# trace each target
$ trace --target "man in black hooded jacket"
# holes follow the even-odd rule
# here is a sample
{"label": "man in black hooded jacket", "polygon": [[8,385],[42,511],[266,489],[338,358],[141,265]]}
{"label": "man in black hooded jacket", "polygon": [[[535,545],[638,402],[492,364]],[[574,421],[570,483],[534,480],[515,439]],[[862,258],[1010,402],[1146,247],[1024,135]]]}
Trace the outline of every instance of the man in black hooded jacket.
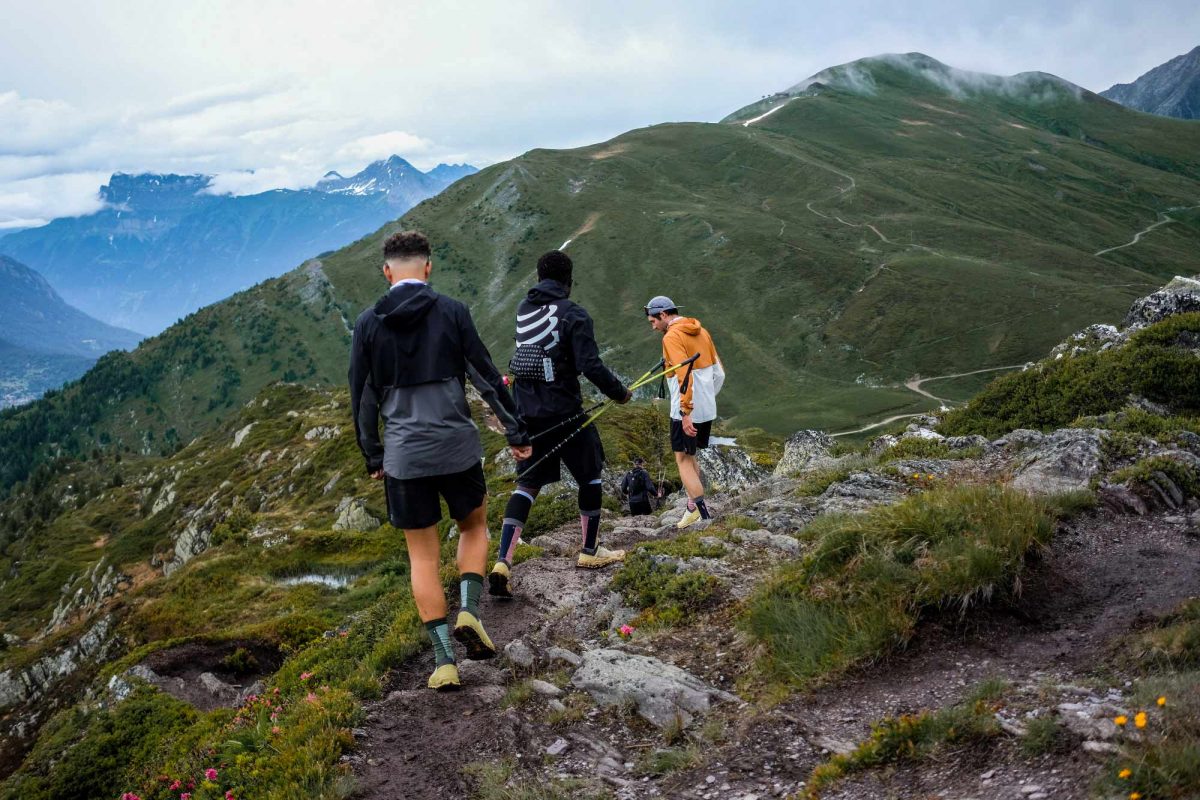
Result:
{"label": "man in black hooded jacket", "polygon": [[602,494],[601,475],[604,463],[603,447],[595,427],[578,428],[585,421],[579,375],[584,376],[609,398],[624,404],[633,397],[618,377],[601,362],[591,319],[585,308],[569,300],[574,266],[566,254],[556,250],[544,254],[537,263],[538,282],[518,307],[516,321],[516,351],[510,364],[516,402],[529,428],[534,450],[530,459],[517,462],[517,486],[505,508],[498,559],[489,576],[490,594],[511,598],[510,579],[513,554],[540,488],[561,479],[561,464],[565,464],[577,484],[582,543],[576,566],[593,569],[624,560],[625,552],[598,546]]}
{"label": "man in black hooded jacket", "polygon": [[[349,375],[352,410],[359,444],[371,477],[384,480],[391,523],[406,535],[414,600],[433,644],[436,667],[427,684],[433,689],[451,689],[460,684],[448,629],[446,599],[439,576],[440,548],[438,533],[443,498],[459,527],[460,610],[452,636],[467,648],[468,659],[491,658],[497,651],[483,628],[478,607],[487,555],[486,486],[481,461],[483,448],[464,392],[468,377],[502,422],[515,459],[530,457],[529,438],[516,407],[477,332],[466,305],[431,290],[427,282],[432,268],[430,242],[418,232],[401,232],[386,240],[383,271],[392,289],[358,318],[353,334]],[[379,415],[383,415],[384,439],[379,436]]]}

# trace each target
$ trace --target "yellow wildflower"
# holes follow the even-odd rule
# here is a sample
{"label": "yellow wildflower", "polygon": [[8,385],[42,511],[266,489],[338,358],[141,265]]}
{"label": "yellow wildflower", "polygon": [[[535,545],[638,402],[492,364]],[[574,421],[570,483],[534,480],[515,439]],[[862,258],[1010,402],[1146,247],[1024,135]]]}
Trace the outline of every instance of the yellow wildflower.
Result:
{"label": "yellow wildflower", "polygon": [[1118,715],[1113,720],[1114,724],[1118,726],[1125,726],[1128,720],[1125,715]]}
{"label": "yellow wildflower", "polygon": [[1121,779],[1128,779],[1132,774],[1132,770],[1126,767],[1119,771],[1118,776]]}
{"label": "yellow wildflower", "polygon": [[1140,729],[1145,727],[1147,722],[1147,714],[1143,711],[1139,711],[1135,716],[1134,721],[1136,727]]}
{"label": "yellow wildflower", "polygon": [[1157,698],[1157,705],[1161,707],[1166,706],[1166,700],[1165,696],[1161,696]]}
{"label": "yellow wildflower", "polygon": [[1130,793],[1129,800],[1140,800],[1141,796],[1137,791]]}
{"label": "yellow wildflower", "polygon": [[920,477],[921,476],[917,473],[915,473],[912,475],[913,479],[919,479]]}

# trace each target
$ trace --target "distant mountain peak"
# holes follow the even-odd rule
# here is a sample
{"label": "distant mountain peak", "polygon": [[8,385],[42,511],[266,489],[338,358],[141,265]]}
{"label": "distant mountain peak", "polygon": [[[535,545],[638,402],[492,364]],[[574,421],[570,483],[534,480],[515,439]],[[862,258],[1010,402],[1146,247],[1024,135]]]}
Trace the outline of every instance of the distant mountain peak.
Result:
{"label": "distant mountain peak", "polygon": [[1155,114],[1186,119],[1200,119],[1200,45],[1186,53],[1178,56],[1150,70],[1131,83],[1117,84],[1099,94],[1103,97],[1133,109]]}
{"label": "distant mountain peak", "polygon": [[787,89],[783,94],[790,95],[802,94],[814,87],[820,85],[860,94],[876,94],[881,86],[896,83],[896,73],[930,84],[950,95],[960,97],[983,93],[1029,96],[1035,100],[1044,95],[1046,90],[1059,90],[1077,96],[1081,96],[1082,88],[1068,81],[1048,73],[1034,71],[1005,76],[971,71],[950,66],[924,53],[912,52],[900,54],[884,54],[868,57],[826,69]]}
{"label": "distant mountain peak", "polygon": [[149,173],[132,174],[117,172],[110,177],[108,184],[101,186],[99,192],[101,199],[111,205],[137,207],[144,205],[157,205],[164,201],[173,202],[192,197],[207,188],[213,180],[212,176],[197,174],[190,175]]}
{"label": "distant mountain peak", "polygon": [[405,159],[397,155],[373,162],[354,175],[345,177],[332,170],[315,185],[316,190],[332,194],[369,195],[386,195],[390,204],[412,206],[415,196],[427,197],[464,176],[477,171],[475,167],[468,165],[450,165],[440,164],[428,173],[422,172]]}

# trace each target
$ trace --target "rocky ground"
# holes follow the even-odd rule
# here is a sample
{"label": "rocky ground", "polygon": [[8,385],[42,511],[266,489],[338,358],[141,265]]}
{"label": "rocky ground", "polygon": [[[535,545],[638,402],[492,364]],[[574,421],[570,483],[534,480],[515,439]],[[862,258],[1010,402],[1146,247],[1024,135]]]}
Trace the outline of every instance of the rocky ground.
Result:
{"label": "rocky ground", "polygon": [[[1112,717],[1129,704],[1127,681],[1113,657],[1122,635],[1169,612],[1200,589],[1196,509],[1181,505],[1130,515],[1099,508],[1065,523],[1028,573],[1019,602],[925,618],[908,650],[811,691],[778,697],[747,679],[756,654],[734,621],[737,604],[775,564],[804,554],[795,532],[817,515],[897,501],[922,485],[905,479],[910,473],[942,480],[1004,479],[1059,491],[1085,487],[1104,472],[1103,430],[1067,430],[1047,436],[1020,431],[996,442],[954,442],[951,446],[976,448],[972,458],[908,460],[851,471],[813,498],[796,495],[805,471],[839,464],[823,435],[807,432],[790,440],[784,468],[801,470],[800,480],[754,476],[716,498],[720,557],[679,559],[679,569],[698,569],[717,576],[728,591],[725,602],[698,621],[679,627],[639,628],[627,639],[617,631],[638,614],[608,587],[615,571],[587,572],[573,568],[576,531],[571,525],[533,541],[545,551],[516,567],[517,601],[485,600],[484,620],[505,654],[493,663],[465,663],[463,691],[437,695],[424,689],[429,655],[420,655],[394,676],[390,694],[368,709],[353,761],[360,798],[463,796],[480,790],[480,776],[468,764],[504,763],[509,787],[541,785],[549,798],[612,794],[617,797],[754,798],[789,796],[802,790],[814,766],[862,741],[878,719],[949,707],[989,678],[1008,682],[998,716],[1006,734],[986,747],[951,748],[931,762],[858,773],[824,794],[829,797],[1083,798],[1114,749]],[[678,507],[654,517],[612,519],[606,542],[621,547],[677,536]],[[1049,752],[1032,755],[1021,745],[1031,720],[1052,716],[1067,732]],[[763,526],[752,531],[719,523],[749,517]],[[937,437],[918,421],[904,437]]]}

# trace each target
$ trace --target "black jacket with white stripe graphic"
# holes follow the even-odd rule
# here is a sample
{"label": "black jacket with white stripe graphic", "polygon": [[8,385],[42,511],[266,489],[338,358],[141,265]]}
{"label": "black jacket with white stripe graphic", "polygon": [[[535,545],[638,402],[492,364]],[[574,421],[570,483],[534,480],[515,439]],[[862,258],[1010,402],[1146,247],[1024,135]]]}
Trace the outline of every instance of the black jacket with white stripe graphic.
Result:
{"label": "black jacket with white stripe graphic", "polygon": [[514,397],[524,417],[547,418],[568,416],[581,411],[583,404],[579,376],[584,376],[604,394],[615,400],[625,399],[626,390],[620,379],[602,363],[595,338],[592,319],[583,307],[568,299],[569,289],[562,282],[546,279],[535,285],[518,307],[515,340],[518,347],[524,344],[538,344],[553,361],[554,381],[518,380],[514,382]]}

